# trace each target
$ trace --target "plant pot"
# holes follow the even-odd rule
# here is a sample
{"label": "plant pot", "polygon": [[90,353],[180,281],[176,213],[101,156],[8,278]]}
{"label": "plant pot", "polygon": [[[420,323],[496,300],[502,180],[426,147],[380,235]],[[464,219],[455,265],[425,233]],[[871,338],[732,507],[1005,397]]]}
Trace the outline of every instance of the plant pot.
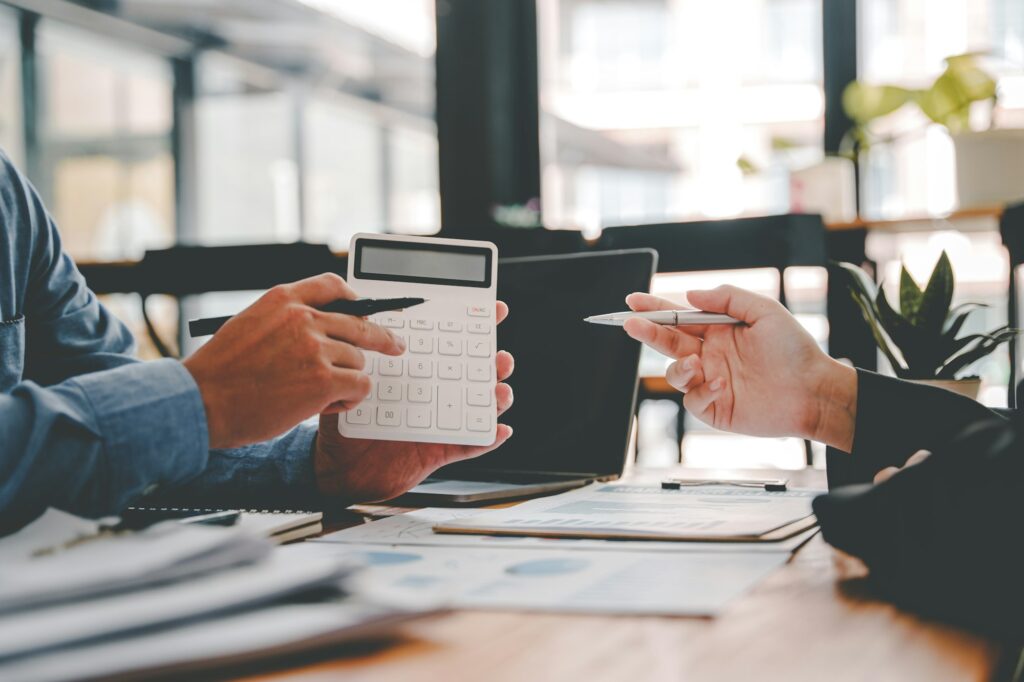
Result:
{"label": "plant pot", "polygon": [[955,148],[957,184],[960,208],[1001,206],[1024,199],[1024,129],[993,129],[984,131],[959,133],[952,136]]}
{"label": "plant pot", "polygon": [[976,401],[980,390],[981,378],[969,378],[967,379],[945,380],[914,380],[913,383],[941,388],[964,396]]}

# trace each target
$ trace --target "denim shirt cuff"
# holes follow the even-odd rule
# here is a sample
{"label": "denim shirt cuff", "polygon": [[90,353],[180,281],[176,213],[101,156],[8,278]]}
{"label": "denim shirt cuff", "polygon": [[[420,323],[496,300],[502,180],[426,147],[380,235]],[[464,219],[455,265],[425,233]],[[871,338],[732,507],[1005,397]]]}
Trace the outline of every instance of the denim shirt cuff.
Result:
{"label": "denim shirt cuff", "polygon": [[[108,474],[115,489],[135,489],[148,492],[161,485],[172,485],[198,475],[207,466],[209,439],[205,411],[197,384],[181,363],[174,360],[158,360],[131,364],[109,370],[79,376],[71,380],[88,398],[101,430]],[[117,480],[128,476],[135,480]]]}

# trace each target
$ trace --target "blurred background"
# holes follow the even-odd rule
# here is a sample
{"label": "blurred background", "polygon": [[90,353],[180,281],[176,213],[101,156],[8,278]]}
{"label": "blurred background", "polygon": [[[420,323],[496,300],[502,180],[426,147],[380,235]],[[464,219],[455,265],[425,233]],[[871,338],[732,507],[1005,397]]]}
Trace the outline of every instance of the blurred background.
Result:
{"label": "blurred background", "polygon": [[[879,281],[892,292],[902,263],[923,283],[942,250],[948,251],[957,279],[956,300],[988,303],[967,328],[986,331],[1014,319],[1015,264],[1006,248],[1007,209],[1024,196],[966,196],[962,173],[973,173],[957,134],[1007,132],[999,147],[1024,160],[1018,129],[1024,127],[1024,0],[346,0],[0,0],[0,146],[26,171],[54,214],[67,249],[90,275],[90,266],[129,267],[148,251],[179,247],[310,242],[343,252],[353,233],[368,231],[495,238],[505,250],[570,250],[595,242],[611,227],[691,222],[711,231],[718,220],[819,213],[830,255],[870,264]],[[752,442],[711,432],[681,415],[678,398],[657,387],[666,359],[647,354],[637,456],[646,465],[684,461],[697,466],[823,466],[823,453],[791,439]],[[910,105],[871,121],[872,143],[849,147],[855,121],[842,96],[851,82],[926,89],[948,69],[947,58],[970,53],[992,78],[998,95],[971,109],[968,131],[941,125]],[[837,320],[824,262],[659,273],[654,290],[675,297],[690,288],[730,282],[783,298],[823,347],[862,363],[876,361],[877,351],[837,349]],[[155,333],[188,353],[178,320],[234,312],[259,293],[238,291],[176,297],[149,295],[146,308]],[[1006,407],[1016,358],[1004,347],[971,368],[982,380],[981,401]],[[104,299],[137,331],[145,357],[157,357],[136,294],[110,293]],[[1024,191],[1024,172],[1011,161],[1000,176],[1018,178]]]}

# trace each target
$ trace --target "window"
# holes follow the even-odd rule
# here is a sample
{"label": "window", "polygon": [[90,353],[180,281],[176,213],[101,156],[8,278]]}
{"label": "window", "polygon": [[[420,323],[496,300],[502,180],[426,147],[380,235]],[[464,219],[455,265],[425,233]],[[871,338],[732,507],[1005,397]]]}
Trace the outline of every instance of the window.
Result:
{"label": "window", "polygon": [[298,107],[286,81],[277,74],[216,53],[202,55],[197,62],[196,126],[197,222],[194,238],[202,245],[285,242],[295,241],[301,238],[298,161],[295,149]]}
{"label": "window", "polygon": [[40,176],[34,179],[60,226],[65,248],[78,260],[121,260],[140,258],[146,249],[169,246],[174,241],[174,162],[170,146],[173,84],[169,67],[163,59],[45,20],[39,27],[37,40],[40,72]]}
{"label": "window", "polygon": [[[986,64],[999,78],[1000,103],[992,118],[996,127],[1024,127],[1024,0],[937,0],[925,3],[908,0],[859,0],[859,30],[860,78],[871,83],[889,83],[910,87],[924,87],[942,71],[946,57],[975,51],[987,55]],[[953,144],[945,128],[929,123],[919,111],[909,107],[875,124],[878,134],[896,136],[893,142],[874,145],[862,161],[862,214],[874,218],[897,218],[909,216],[945,214],[956,207],[955,160]],[[976,125],[987,125],[987,114],[978,107]]]}
{"label": "window", "polygon": [[820,1],[814,0],[751,0],[738,9],[736,4],[698,0],[539,0],[542,129],[543,205],[545,224],[594,232],[607,225],[785,211],[789,207],[787,169],[815,163],[822,156],[823,108]]}
{"label": "window", "polygon": [[19,32],[17,14],[0,6],[0,146],[11,158],[15,163],[21,165],[23,161],[22,106],[20,68],[21,69]]}

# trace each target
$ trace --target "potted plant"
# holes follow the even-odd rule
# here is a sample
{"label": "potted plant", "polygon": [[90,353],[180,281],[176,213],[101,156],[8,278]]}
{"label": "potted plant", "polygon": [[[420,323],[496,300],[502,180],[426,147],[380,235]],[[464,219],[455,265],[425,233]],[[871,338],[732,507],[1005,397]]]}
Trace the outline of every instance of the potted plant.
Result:
{"label": "potted plant", "polygon": [[943,251],[923,291],[903,266],[901,270],[898,311],[891,306],[885,294],[860,267],[847,263],[838,263],[838,271],[845,275],[849,292],[862,313],[876,343],[898,377],[943,387],[973,398],[977,397],[980,381],[977,376],[964,378],[957,376],[977,361],[1016,337],[1019,332],[1004,325],[990,332],[959,335],[968,317],[984,305],[973,302],[951,307],[954,285],[954,276],[947,254]]}
{"label": "potted plant", "polygon": [[971,130],[971,111],[976,103],[989,102],[994,113],[998,99],[996,79],[979,65],[979,54],[971,53],[946,58],[946,69],[925,89],[913,89],[892,85],[874,85],[856,81],[847,86],[843,94],[843,106],[854,125],[844,138],[841,152],[851,158],[880,142],[891,142],[899,136],[880,137],[872,132],[870,124],[909,105],[916,106],[929,120],[946,128],[954,142],[957,164],[957,184],[960,206],[976,206],[1001,205],[1024,198],[1024,129],[994,129],[991,114],[987,129]]}

